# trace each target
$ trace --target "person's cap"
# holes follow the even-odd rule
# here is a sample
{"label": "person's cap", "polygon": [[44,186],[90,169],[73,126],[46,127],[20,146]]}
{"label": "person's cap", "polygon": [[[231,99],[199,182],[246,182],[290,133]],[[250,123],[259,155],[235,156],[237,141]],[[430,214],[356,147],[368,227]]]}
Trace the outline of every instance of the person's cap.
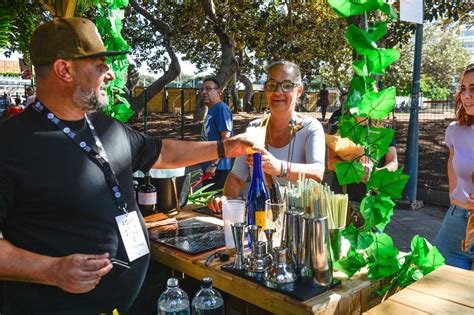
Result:
{"label": "person's cap", "polygon": [[93,22],[84,18],[72,17],[70,18],[56,18],[39,26],[32,35],[30,46],[30,52],[32,64],[38,66],[52,63],[58,59],[73,60],[75,59],[122,55],[128,53],[128,51],[107,51],[95,25]]}

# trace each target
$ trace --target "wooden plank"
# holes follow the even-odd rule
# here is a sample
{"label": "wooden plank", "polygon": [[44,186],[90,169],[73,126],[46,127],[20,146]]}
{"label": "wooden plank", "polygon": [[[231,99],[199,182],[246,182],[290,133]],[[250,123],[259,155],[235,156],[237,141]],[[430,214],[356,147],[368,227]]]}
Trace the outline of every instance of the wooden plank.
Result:
{"label": "wooden plank", "polygon": [[450,315],[467,314],[474,314],[474,309],[466,306],[462,305],[437,297],[414,290],[407,288],[402,290],[388,299],[391,301],[396,302],[430,314]]}
{"label": "wooden plank", "polygon": [[474,308],[474,272],[459,269],[448,266],[444,266],[429,274],[420,280],[408,286],[409,289],[414,290],[443,299],[469,307]]}
{"label": "wooden plank", "polygon": [[366,312],[362,313],[365,315],[401,315],[399,314],[408,315],[425,315],[430,313],[417,310],[408,306],[389,300],[388,300],[380,304]]}

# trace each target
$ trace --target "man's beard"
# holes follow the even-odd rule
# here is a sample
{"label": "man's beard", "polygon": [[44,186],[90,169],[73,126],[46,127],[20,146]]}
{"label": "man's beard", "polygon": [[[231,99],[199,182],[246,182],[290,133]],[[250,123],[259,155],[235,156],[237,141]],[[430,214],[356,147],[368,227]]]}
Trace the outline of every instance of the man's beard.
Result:
{"label": "man's beard", "polygon": [[[108,103],[108,99],[101,97],[100,91],[93,89],[85,88],[79,85],[75,89],[73,95],[73,102],[82,110],[89,112],[100,110],[105,107]],[[100,87],[105,89],[105,85]]]}

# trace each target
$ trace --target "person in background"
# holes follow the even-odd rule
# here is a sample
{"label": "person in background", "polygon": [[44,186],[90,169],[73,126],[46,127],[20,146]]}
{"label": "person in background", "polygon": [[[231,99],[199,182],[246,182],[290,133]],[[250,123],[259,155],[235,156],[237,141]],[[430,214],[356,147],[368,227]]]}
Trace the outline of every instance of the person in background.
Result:
{"label": "person in background", "polygon": [[473,150],[474,146],[474,64],[470,64],[460,76],[460,88],[455,96],[455,111],[456,121],[451,123],[446,130],[445,141],[449,149],[448,170],[448,175],[450,198],[451,203],[435,241],[436,246],[445,258],[446,264],[465,269],[473,269],[474,247],[474,158]]}
{"label": "person in background", "polygon": [[31,104],[34,103],[36,97],[35,94],[35,90],[31,86],[26,88],[26,96],[27,96],[25,105],[27,106]]}
{"label": "person in background", "polygon": [[333,134],[337,132],[338,128],[337,129],[337,124],[341,115],[342,115],[342,109],[347,97],[347,92],[341,92],[341,94],[339,97],[340,107],[332,113],[332,114],[328,121],[328,125],[327,129],[329,134]]}
{"label": "person in background", "polygon": [[3,282],[3,304],[2,315],[23,314],[89,314],[110,313],[116,308],[120,314],[143,314],[138,300],[148,267],[150,255],[147,230],[136,202],[133,187],[133,172],[139,170],[146,172],[151,168],[173,168],[191,165],[228,156],[235,157],[243,154],[253,144],[240,136],[221,141],[197,142],[159,139],[137,132],[105,114],[101,109],[108,104],[106,89],[108,83],[116,78],[106,61],[108,57],[123,55],[127,51],[107,51],[93,22],[83,18],[55,18],[42,25],[33,33],[30,46],[30,56],[36,71],[37,100],[22,113],[0,123],[0,134],[15,137],[4,137],[0,150],[0,232],[4,235],[0,242],[0,278]]}
{"label": "person in background", "polygon": [[9,106],[8,107],[5,117],[11,117],[22,112],[24,110],[22,106],[21,105],[21,100],[18,96],[16,99],[15,97],[14,103]]}
{"label": "person in background", "polygon": [[[229,138],[234,135],[233,126],[233,116],[228,105],[221,100],[221,87],[219,81],[213,77],[209,77],[204,80],[200,90],[202,99],[208,108],[208,112],[203,124],[201,135],[201,141],[209,141],[224,140]],[[232,167],[232,159],[226,158],[203,162],[201,165],[204,175],[213,176],[203,181],[203,186],[210,184],[215,184],[207,190],[214,190],[223,188],[227,177]]]}
{"label": "person in background", "polygon": [[322,117],[322,121],[325,121],[326,114],[327,110],[327,108],[329,105],[329,91],[326,89],[326,85],[324,84],[323,83],[322,88],[319,93],[319,98],[318,102],[321,107]]}
{"label": "person in background", "polygon": [[[251,122],[249,126],[260,126],[267,123],[265,140],[267,149],[262,153],[262,167],[268,186],[272,185],[269,180],[278,182],[281,187],[289,181],[296,183],[299,174],[304,174],[306,178],[311,178],[321,183],[324,174],[325,154],[325,145],[324,132],[321,124],[317,119],[299,114],[295,110],[296,103],[303,90],[301,72],[296,64],[286,61],[278,61],[269,66],[267,73],[267,80],[264,86],[264,90],[270,110],[270,117],[268,123],[259,119]],[[222,200],[240,198],[245,184],[251,173],[250,162],[246,157],[242,156],[236,159],[233,168],[226,181],[222,198],[212,198],[207,206],[213,211],[220,212],[222,208]],[[291,121],[297,126],[296,135],[292,139],[289,127]],[[294,147],[293,152],[289,153],[291,140]],[[292,156],[292,160],[288,161],[288,156]]]}

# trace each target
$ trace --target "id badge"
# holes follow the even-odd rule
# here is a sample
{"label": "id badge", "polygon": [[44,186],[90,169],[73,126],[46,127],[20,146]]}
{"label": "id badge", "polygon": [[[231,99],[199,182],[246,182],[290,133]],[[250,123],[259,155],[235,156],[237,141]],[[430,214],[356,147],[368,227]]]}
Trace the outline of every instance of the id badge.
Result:
{"label": "id badge", "polygon": [[134,211],[115,217],[124,245],[129,261],[131,262],[149,253],[149,249],[141,226],[138,217],[137,213],[138,212]]}

